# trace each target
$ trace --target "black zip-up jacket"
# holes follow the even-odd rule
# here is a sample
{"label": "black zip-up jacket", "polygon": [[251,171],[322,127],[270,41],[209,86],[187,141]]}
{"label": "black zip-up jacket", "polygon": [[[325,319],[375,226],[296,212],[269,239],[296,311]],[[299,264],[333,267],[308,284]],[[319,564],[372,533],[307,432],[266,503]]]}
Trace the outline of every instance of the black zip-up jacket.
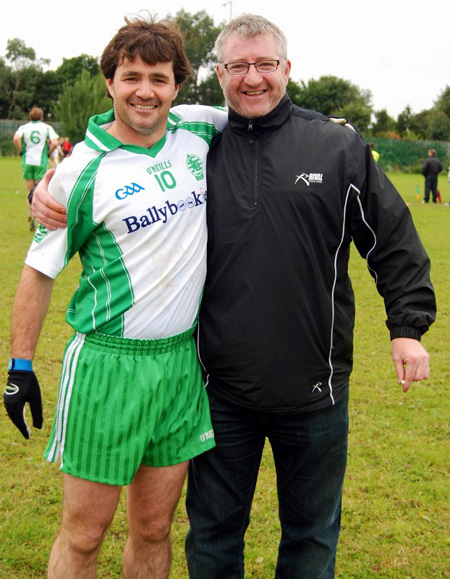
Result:
{"label": "black zip-up jacket", "polygon": [[208,387],[212,394],[249,408],[280,412],[302,412],[316,410],[336,403],[347,390],[352,367],[354,298],[348,271],[350,244],[352,240],[364,258],[384,300],[391,337],[409,337],[419,339],[433,321],[435,313],[434,291],[429,278],[429,260],[420,241],[405,203],[373,159],[370,149],[358,133],[334,123],[319,113],[297,108],[286,95],[276,108],[265,117],[248,120],[230,110],[228,127],[212,145],[208,159],[208,270],[199,323],[199,354],[208,377]]}
{"label": "black zip-up jacket", "polygon": [[424,162],[422,169],[422,173],[426,178],[430,178],[437,179],[439,174],[442,170],[442,165],[440,161],[435,157],[428,157]]}

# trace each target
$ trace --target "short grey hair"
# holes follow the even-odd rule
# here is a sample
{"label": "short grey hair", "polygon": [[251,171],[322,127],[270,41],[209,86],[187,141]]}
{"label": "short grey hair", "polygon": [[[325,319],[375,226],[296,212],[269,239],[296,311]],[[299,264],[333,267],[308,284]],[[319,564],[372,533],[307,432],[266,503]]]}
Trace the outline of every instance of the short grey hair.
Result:
{"label": "short grey hair", "polygon": [[278,26],[261,16],[250,14],[243,14],[229,22],[220,33],[215,42],[215,48],[219,64],[223,62],[225,45],[228,39],[231,35],[235,35],[245,38],[252,38],[259,35],[270,34],[274,36],[281,59],[287,58],[287,40],[285,35]]}

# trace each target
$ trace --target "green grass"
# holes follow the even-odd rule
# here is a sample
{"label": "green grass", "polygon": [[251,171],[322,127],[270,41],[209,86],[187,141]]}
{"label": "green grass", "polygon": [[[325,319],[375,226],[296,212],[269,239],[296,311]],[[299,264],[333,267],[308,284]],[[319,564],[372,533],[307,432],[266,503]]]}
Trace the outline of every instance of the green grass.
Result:
{"label": "green grass", "polygon": [[[450,404],[446,392],[449,383],[450,245],[450,206],[421,204],[423,180],[421,176],[393,174],[391,178],[408,204],[425,246],[432,260],[432,277],[438,300],[438,319],[423,341],[431,356],[432,376],[427,382],[416,384],[406,396],[397,385],[390,357],[388,334],[384,324],[384,308],[363,261],[353,251],[351,263],[351,274],[356,293],[357,315],[355,334],[355,367],[351,382],[351,419],[349,461],[345,487],[341,538],[338,555],[337,576],[343,579],[373,579],[377,578],[408,579],[450,578],[450,499],[449,495],[450,431]],[[61,477],[57,466],[47,464],[42,457],[56,403],[58,379],[65,340],[72,333],[64,321],[65,306],[76,284],[79,263],[75,259],[56,282],[51,306],[41,336],[35,362],[35,368],[43,390],[45,423],[42,431],[35,431],[30,441],[25,441],[9,422],[4,411],[0,411],[0,578],[29,579],[45,577],[47,560],[59,523],[61,496]],[[2,273],[0,292],[3,307],[0,322],[0,344],[5,380],[9,346],[10,311],[23,260],[32,237],[28,229],[24,187],[18,158],[0,158],[1,255]],[[279,533],[274,469],[270,450],[266,447],[252,513],[252,522],[246,537],[246,577],[273,579]],[[101,553],[98,576],[104,579],[120,577],[120,558],[127,530],[125,507],[123,499]],[[178,507],[173,528],[174,554],[172,578],[187,578],[182,545],[188,526],[183,499]],[[440,188],[444,201],[450,201],[450,189],[443,175]],[[420,199],[416,200],[416,187],[420,188]]]}

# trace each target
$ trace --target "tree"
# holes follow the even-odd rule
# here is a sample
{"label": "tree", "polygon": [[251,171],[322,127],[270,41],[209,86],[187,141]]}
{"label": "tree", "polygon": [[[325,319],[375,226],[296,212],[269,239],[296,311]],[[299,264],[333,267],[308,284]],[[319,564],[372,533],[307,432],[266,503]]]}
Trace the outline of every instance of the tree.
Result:
{"label": "tree", "polygon": [[198,89],[198,102],[202,104],[213,106],[225,106],[224,98],[222,90],[216,74],[214,68],[211,73],[199,84]]}
{"label": "tree", "polygon": [[399,135],[403,138],[407,137],[411,131],[411,127],[413,114],[410,106],[408,104],[403,111],[399,115],[397,119],[396,128]]}
{"label": "tree", "polygon": [[430,113],[428,120],[428,137],[432,140],[446,141],[450,141],[450,118],[441,110],[435,107]]}
{"label": "tree", "polygon": [[375,123],[372,125],[371,132],[373,136],[385,136],[389,133],[395,131],[396,127],[396,121],[387,113],[386,109],[382,109],[382,110],[375,112]]}
{"label": "tree", "polygon": [[364,102],[358,101],[354,101],[347,104],[336,110],[336,112],[332,114],[339,117],[343,117],[348,120],[358,128],[361,133],[368,134],[372,114],[371,107],[367,106]]}
{"label": "tree", "polygon": [[[215,26],[212,18],[203,10],[192,15],[181,9],[176,15],[174,19],[177,24],[184,34],[186,53],[193,67],[194,71],[193,76],[184,83],[177,98],[177,102],[211,104],[213,103],[201,99],[212,95],[216,101],[216,93],[213,91],[214,83],[212,79],[216,76],[213,71],[214,55],[214,46],[215,40],[221,29],[221,26],[217,27]],[[199,87],[205,82],[203,89]]]}
{"label": "tree", "polygon": [[[51,62],[47,59],[37,59],[34,49],[26,46],[25,42],[20,39],[17,38],[13,39],[9,39],[7,43],[6,59],[9,63],[12,69],[14,78],[13,83],[8,111],[8,118],[15,116],[23,116],[26,109],[30,107],[33,103],[29,102],[23,106],[18,105],[19,97],[19,90],[21,93],[21,102],[30,101],[36,84],[36,78],[42,71],[43,66]],[[26,91],[26,96],[23,92]]]}
{"label": "tree", "polygon": [[430,111],[425,110],[417,114],[413,114],[410,120],[410,126],[413,133],[418,135],[420,139],[429,139],[429,121]]}
{"label": "tree", "polygon": [[348,81],[334,76],[322,76],[317,80],[313,79],[306,83],[302,81],[301,85],[296,86],[294,82],[290,80],[287,87],[288,93],[295,104],[304,108],[318,111],[328,116],[341,116],[346,118],[356,125],[362,132],[366,132],[369,126],[372,112],[371,99],[371,93],[360,89]]}
{"label": "tree", "polygon": [[72,143],[83,141],[89,118],[94,115],[104,112],[112,108],[112,101],[107,97],[105,82],[103,77],[100,73],[92,79],[88,71],[83,70],[78,79],[74,84],[66,83],[58,104],[53,105],[53,112],[62,124],[65,136],[69,137]]}
{"label": "tree", "polygon": [[88,72],[91,78],[93,78],[101,72],[97,58],[84,54],[68,59],[64,58],[61,65],[57,68],[56,73],[57,74],[62,86],[66,83],[72,84],[77,81],[82,71],[84,70]]}
{"label": "tree", "polygon": [[8,87],[12,86],[12,72],[10,68],[5,63],[4,59],[0,58],[0,118],[7,118],[9,109],[10,100],[8,92]]}
{"label": "tree", "polygon": [[371,112],[372,108],[370,103],[371,95],[369,91],[363,91],[353,84],[346,80],[333,76],[323,76],[318,79],[311,79],[307,84],[302,81],[300,93],[295,96],[295,103],[302,107],[315,110],[327,115],[337,114],[344,106],[346,107],[350,104],[354,104],[358,103],[360,106],[365,107]]}
{"label": "tree", "polygon": [[448,85],[447,85],[443,92],[440,94],[435,104],[436,104],[436,108],[441,111],[450,119],[450,86]]}

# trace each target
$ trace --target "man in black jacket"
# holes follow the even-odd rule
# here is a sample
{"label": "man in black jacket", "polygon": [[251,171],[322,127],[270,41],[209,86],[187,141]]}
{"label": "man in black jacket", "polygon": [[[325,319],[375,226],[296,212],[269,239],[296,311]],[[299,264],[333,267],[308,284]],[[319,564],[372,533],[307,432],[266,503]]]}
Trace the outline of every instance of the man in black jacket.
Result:
{"label": "man in black jacket", "polygon": [[432,193],[433,204],[437,202],[437,194],[438,190],[437,186],[439,173],[442,171],[442,165],[440,161],[436,156],[436,152],[433,148],[428,151],[428,157],[425,161],[422,168],[422,173],[425,178],[424,202],[429,204],[430,192]]}
{"label": "man in black jacket", "polygon": [[435,299],[429,276],[429,262],[404,202],[373,159],[370,149],[357,132],[337,125],[321,114],[294,107],[285,92],[290,70],[284,34],[264,18],[246,14],[227,25],[216,42],[218,60],[217,73],[229,107],[229,125],[213,145],[208,156],[208,270],[199,323],[199,353],[205,372],[217,447],[192,461],[188,479],[187,508],[191,524],[186,543],[190,579],[232,579],[244,577],[244,538],[265,439],[271,443],[276,468],[281,532],[276,578],[315,579],[333,577],[347,449],[349,377],[352,365],[354,306],[348,267],[350,242],[354,240],[385,301],[397,379],[406,392],[414,381],[429,377],[428,355],[418,340],[435,318]]}

